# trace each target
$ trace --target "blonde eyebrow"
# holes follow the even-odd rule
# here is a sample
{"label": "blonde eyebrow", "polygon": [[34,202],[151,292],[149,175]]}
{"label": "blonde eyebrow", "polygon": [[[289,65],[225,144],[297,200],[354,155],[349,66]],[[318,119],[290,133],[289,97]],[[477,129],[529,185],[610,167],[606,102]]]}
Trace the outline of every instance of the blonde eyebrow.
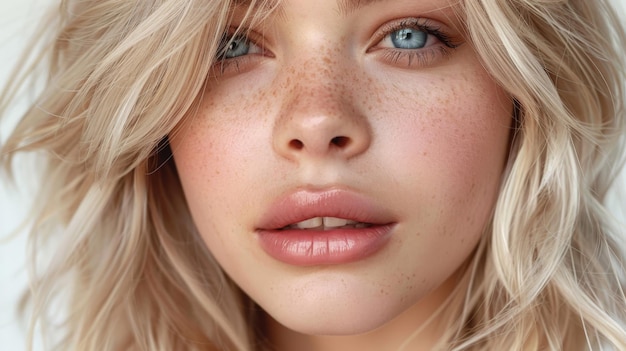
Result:
{"label": "blonde eyebrow", "polygon": [[[338,9],[340,14],[345,17],[351,13],[369,5],[376,2],[380,2],[385,0],[337,0]],[[252,3],[255,8],[261,8],[268,9],[273,8],[276,12],[281,13],[282,11],[282,1],[278,0],[233,0],[234,4],[237,6],[250,6]]]}
{"label": "blonde eyebrow", "polygon": [[385,0],[337,0],[340,13],[342,16],[346,16],[355,11],[372,4],[373,3],[384,1]]}

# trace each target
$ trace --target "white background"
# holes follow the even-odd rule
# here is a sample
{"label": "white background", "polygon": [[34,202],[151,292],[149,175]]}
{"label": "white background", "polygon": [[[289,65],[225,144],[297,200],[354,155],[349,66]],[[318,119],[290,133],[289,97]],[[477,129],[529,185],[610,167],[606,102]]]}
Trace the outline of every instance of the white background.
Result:
{"label": "white background", "polygon": [[[6,235],[18,228],[21,219],[27,218],[28,204],[33,186],[28,184],[29,178],[23,174],[18,180],[19,191],[9,188],[5,182],[0,179],[0,351],[20,351],[25,349],[23,339],[25,334],[16,319],[15,308],[18,297],[26,285],[26,273],[24,269],[25,251],[25,235],[19,235],[7,242]],[[6,82],[11,68],[16,63],[22,48],[29,38],[29,33],[35,29],[42,14],[52,1],[48,0],[0,0],[0,87]],[[7,118],[3,116],[0,120],[0,142],[5,139],[20,108],[17,108],[13,114]],[[626,0],[613,0],[622,9],[622,13],[626,13]],[[626,175],[621,182],[626,186]]]}

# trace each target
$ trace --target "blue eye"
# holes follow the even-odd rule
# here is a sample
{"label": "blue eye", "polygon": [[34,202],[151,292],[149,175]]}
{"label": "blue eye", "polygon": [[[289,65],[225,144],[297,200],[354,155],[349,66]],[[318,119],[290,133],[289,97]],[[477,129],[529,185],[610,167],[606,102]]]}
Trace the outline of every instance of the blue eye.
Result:
{"label": "blue eye", "polygon": [[419,18],[406,18],[392,21],[383,25],[373,34],[373,38],[379,40],[367,51],[380,59],[383,63],[402,68],[425,68],[438,63],[462,43],[457,43],[449,35],[448,28],[443,24],[429,19]]}
{"label": "blue eye", "polygon": [[257,54],[263,52],[258,46],[253,43],[246,36],[240,35],[236,36],[231,36],[224,38],[218,50],[218,58],[223,60],[235,58],[251,54]]}
{"label": "blue eye", "polygon": [[249,53],[250,47],[250,42],[244,37],[234,37],[229,40],[224,47],[222,57],[225,58],[232,58],[245,55]]}
{"label": "blue eye", "polygon": [[391,32],[389,35],[391,42],[395,48],[402,49],[418,49],[423,48],[426,46],[428,39],[428,33],[423,31],[411,28],[404,28]]}

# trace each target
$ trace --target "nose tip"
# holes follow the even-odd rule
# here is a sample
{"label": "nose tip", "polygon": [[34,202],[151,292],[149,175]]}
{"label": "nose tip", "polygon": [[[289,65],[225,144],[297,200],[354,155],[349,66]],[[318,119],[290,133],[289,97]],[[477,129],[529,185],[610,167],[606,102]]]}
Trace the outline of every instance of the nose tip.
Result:
{"label": "nose tip", "polygon": [[329,157],[349,159],[362,153],[369,147],[370,141],[369,131],[362,117],[348,116],[336,113],[328,113],[317,117],[304,114],[291,118],[287,125],[283,126],[275,139],[275,148],[280,155],[292,160],[299,160],[305,158],[318,158]]}

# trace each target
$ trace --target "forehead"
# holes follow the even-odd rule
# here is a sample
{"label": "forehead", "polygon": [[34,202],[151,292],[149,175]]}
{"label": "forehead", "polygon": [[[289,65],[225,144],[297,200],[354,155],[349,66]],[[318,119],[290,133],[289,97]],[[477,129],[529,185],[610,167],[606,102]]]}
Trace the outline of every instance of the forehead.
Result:
{"label": "forehead", "polygon": [[[406,15],[406,9],[412,9],[412,13],[417,13],[421,16],[426,16],[441,21],[445,21],[449,27],[460,32],[462,37],[467,38],[468,34],[463,0],[231,0],[231,16],[230,21],[237,23],[237,28],[254,27],[262,23],[268,24],[266,20],[272,18],[284,20],[288,19],[289,7],[295,8],[313,3],[318,6],[334,6],[338,15],[347,19],[351,14],[361,18],[358,11],[363,10],[369,11],[368,7],[380,9],[384,8],[395,9],[396,15]],[[379,10],[371,10],[377,13]]]}
{"label": "forehead", "polygon": [[[335,0],[340,14],[347,15],[363,7],[365,7],[373,3],[386,2],[392,4],[395,0]],[[249,7],[251,6],[255,9],[261,9],[268,10],[273,9],[280,12],[282,3],[289,0],[234,0],[233,3],[235,7]],[[454,3],[458,3],[458,1],[447,0],[442,2],[446,2],[449,7]]]}

